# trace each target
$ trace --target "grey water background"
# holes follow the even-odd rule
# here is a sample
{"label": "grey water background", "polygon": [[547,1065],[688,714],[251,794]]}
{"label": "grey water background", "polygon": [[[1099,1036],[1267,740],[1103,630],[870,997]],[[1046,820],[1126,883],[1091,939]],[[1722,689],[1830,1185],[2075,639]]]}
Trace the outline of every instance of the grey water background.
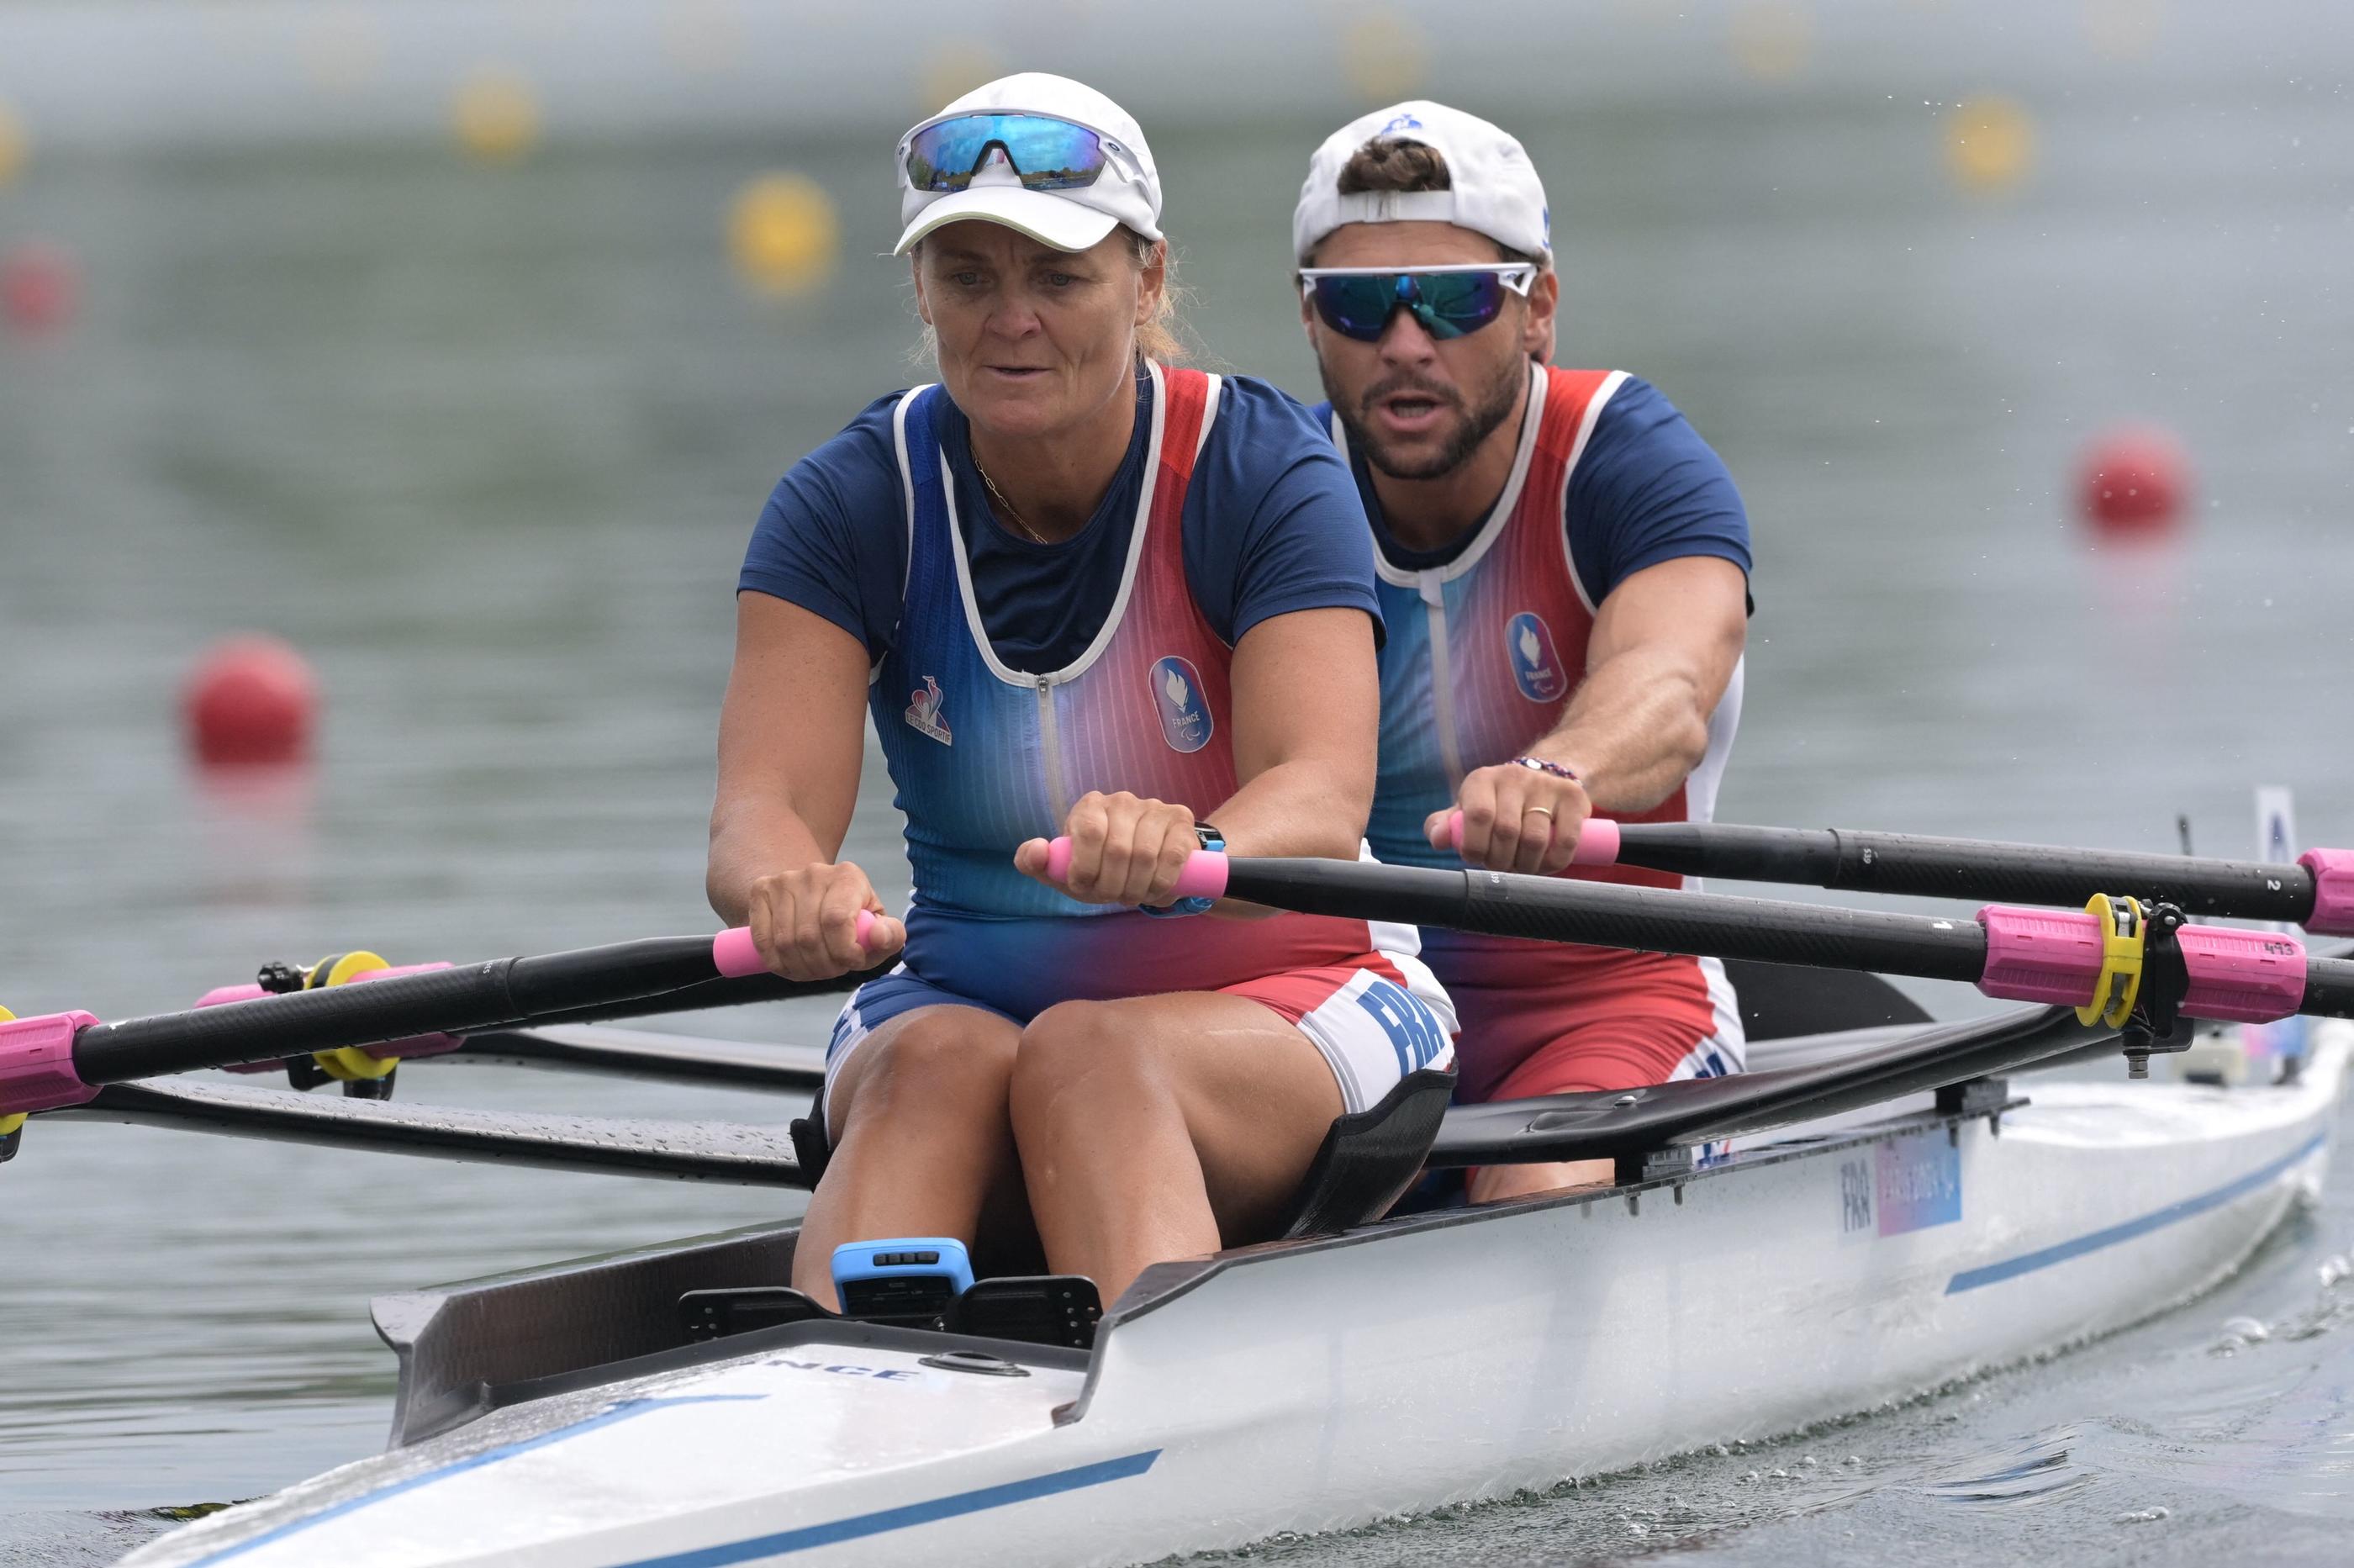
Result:
{"label": "grey water background", "polygon": [[[468,165],[429,143],[69,147],[0,192],[0,238],[67,237],[89,266],[82,319],[44,342],[0,334],[0,1005],[121,1016],[176,1007],[265,959],[369,946],[398,960],[473,958],[710,927],[700,888],[714,717],[728,657],[733,568],[776,474],[876,393],[907,382],[915,326],[890,240],[883,136],[709,134],[556,143],[516,167]],[[2295,786],[2307,843],[2353,839],[2345,597],[2354,582],[2354,113],[2342,28],[2148,79],[2120,70],[2021,91],[2038,130],[2032,175],[1999,197],[1956,191],[1941,162],[1948,101],[2000,81],[1889,95],[1849,76],[1760,90],[1522,104],[1509,115],[1551,181],[1564,279],[1564,363],[1624,366],[1660,384],[1727,457],[1754,512],[1759,554],[1746,715],[1720,815],[2167,850],[2185,812],[2203,851],[2244,853],[2253,783]],[[95,1563],[164,1526],[141,1510],[253,1495],[379,1446],[393,1369],[365,1320],[370,1294],[779,1216],[794,1203],[762,1192],[422,1162],[38,1119],[0,1179],[0,1563]],[[1670,1550],[1722,1563],[2339,1561],[2354,1510],[2354,1287],[2324,1279],[2354,1242],[2354,1171],[2341,1164],[2325,1196],[2218,1292],[2107,1342],[1819,1433],[1516,1501],[1251,1555],[1317,1564],[1615,1560]],[[1315,391],[1283,276],[1283,232],[1300,163],[1331,118],[1154,125],[1195,327],[1219,364]],[[316,660],[327,698],[318,766],[305,778],[223,789],[181,760],[175,686],[216,634],[252,626],[290,637]],[[2075,454],[2094,429],[2132,417],[2177,429],[2200,469],[2192,526],[2168,550],[2099,549],[2071,520]],[[845,252],[829,287],[785,302],[758,300],[728,270],[724,214],[743,180],[780,164],[812,175],[843,207]],[[781,1123],[799,1106],[755,1097],[426,1065],[404,1075],[404,1099]],[[906,877],[880,768],[870,770],[850,851],[897,895]],[[815,1040],[831,1012],[819,1004],[682,1019],[710,1034]]]}

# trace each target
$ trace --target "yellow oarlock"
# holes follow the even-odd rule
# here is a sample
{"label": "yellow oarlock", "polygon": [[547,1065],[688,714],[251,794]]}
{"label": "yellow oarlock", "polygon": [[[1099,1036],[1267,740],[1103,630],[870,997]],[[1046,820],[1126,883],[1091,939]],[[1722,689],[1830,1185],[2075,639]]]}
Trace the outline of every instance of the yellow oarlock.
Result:
{"label": "yellow oarlock", "polygon": [[[5,1139],[19,1130],[24,1125],[27,1118],[27,1112],[0,1116],[0,1139]],[[15,1021],[16,1015],[5,1007],[0,1007],[0,1022]]]}
{"label": "yellow oarlock", "polygon": [[2079,1023],[2089,1026],[2098,1022],[2113,1028],[2122,1026],[2132,1012],[2143,976],[2147,931],[2147,911],[2137,898],[2095,895],[2086,903],[2086,911],[2099,922],[2103,939],[2102,965],[2090,1004],[2075,1009]]}
{"label": "yellow oarlock", "polygon": [[[376,1057],[362,1047],[353,1046],[315,1054],[313,1060],[329,1077],[340,1081],[385,1078],[398,1065],[398,1058]],[[305,989],[317,989],[347,983],[357,974],[391,968],[389,961],[372,952],[354,951],[320,963],[308,972]]]}

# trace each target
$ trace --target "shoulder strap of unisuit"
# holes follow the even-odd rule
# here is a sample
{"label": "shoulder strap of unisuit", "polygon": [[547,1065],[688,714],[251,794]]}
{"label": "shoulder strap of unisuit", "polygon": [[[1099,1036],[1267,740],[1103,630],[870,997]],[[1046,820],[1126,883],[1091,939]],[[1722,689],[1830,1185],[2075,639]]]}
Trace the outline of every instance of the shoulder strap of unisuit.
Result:
{"label": "shoulder strap of unisuit", "polygon": [[907,511],[907,549],[900,619],[892,641],[896,647],[912,630],[944,624],[952,606],[961,614],[951,535],[953,526],[942,470],[942,453],[936,425],[937,409],[945,391],[935,385],[910,390],[895,411],[895,438]]}
{"label": "shoulder strap of unisuit", "polygon": [[1162,474],[1173,474],[1180,488],[1190,479],[1213,409],[1214,377],[1198,370],[1163,366],[1158,368],[1164,408],[1159,461]]}
{"label": "shoulder strap of unisuit", "polygon": [[1151,555],[1182,562],[1182,516],[1185,497],[1202,445],[1215,416],[1218,378],[1197,370],[1157,366],[1161,400],[1157,470],[1150,478],[1154,489],[1146,526],[1156,535]]}
{"label": "shoulder strap of unisuit", "polygon": [[895,412],[897,455],[908,515],[911,550],[929,521],[945,522],[939,446],[933,419],[933,398],[942,395],[936,384],[911,388],[901,399]]}
{"label": "shoulder strap of unisuit", "polygon": [[1596,398],[1618,373],[1610,371],[1547,367],[1548,384],[1546,400],[1536,440],[1541,456],[1565,464],[1574,459]]}

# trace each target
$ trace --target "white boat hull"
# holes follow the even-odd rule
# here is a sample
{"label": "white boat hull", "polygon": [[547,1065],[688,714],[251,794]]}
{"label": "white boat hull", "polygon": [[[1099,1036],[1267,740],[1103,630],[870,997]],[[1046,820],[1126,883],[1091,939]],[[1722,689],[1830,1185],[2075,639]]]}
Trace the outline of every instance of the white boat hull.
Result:
{"label": "white boat hull", "polygon": [[1999,1119],[1917,1117],[1745,1150],[1723,1166],[1642,1188],[1392,1221],[1337,1238],[1245,1250],[1149,1275],[1107,1321],[1089,1366],[1030,1364],[1025,1377],[980,1377],[831,1326],[805,1342],[524,1403],[190,1526],[133,1554],[133,1563],[346,1568],[707,1568],[735,1563],[1116,1564],[1344,1526],[1613,1470],[1718,1442],[1776,1436],[2115,1330],[2206,1289],[2240,1265],[2300,1197],[2318,1192],[2336,1120],[2348,1026],[2327,1024],[2298,1085],[2238,1091],[2166,1084],[2035,1082],[2032,1104]]}

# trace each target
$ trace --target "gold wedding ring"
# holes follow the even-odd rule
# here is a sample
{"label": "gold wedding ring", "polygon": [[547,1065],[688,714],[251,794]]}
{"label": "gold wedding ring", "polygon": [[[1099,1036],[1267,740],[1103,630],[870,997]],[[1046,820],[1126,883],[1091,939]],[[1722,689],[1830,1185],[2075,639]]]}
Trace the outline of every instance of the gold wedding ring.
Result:
{"label": "gold wedding ring", "polygon": [[1549,819],[1553,818],[1554,814],[1552,809],[1538,805],[1531,805],[1524,808],[1523,815],[1532,814],[1543,814]]}

